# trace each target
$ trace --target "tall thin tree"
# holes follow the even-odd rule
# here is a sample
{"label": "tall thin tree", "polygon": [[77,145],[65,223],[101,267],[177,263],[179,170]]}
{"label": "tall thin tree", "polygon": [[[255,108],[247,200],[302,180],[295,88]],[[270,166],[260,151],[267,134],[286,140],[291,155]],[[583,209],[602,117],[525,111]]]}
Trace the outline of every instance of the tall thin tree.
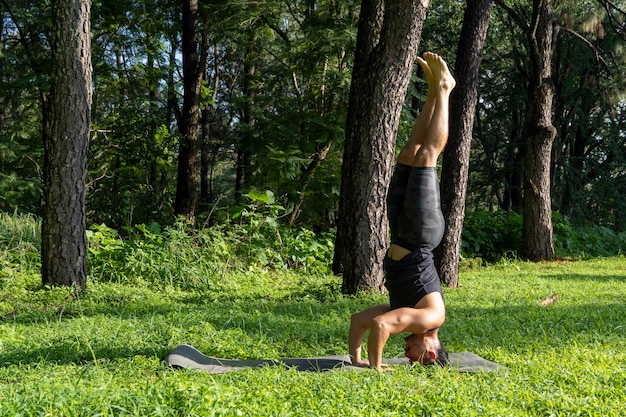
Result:
{"label": "tall thin tree", "polygon": [[92,89],[91,45],[90,40],[90,0],[53,0],[52,5],[52,63],[51,90],[49,104],[49,131],[44,136],[44,183],[42,237],[42,282],[46,283],[82,287],[86,286],[86,232],[85,208],[86,156],[89,136]]}
{"label": "tall thin tree", "polygon": [[180,119],[179,126],[181,137],[179,149],[177,185],[174,207],[175,214],[184,216],[191,222],[195,222],[195,214],[198,198],[197,182],[198,172],[198,158],[199,142],[198,135],[200,128],[200,101],[201,87],[206,61],[206,51],[202,51],[201,57],[199,57],[198,32],[197,32],[199,9],[198,0],[184,0],[182,15],[182,49],[183,71],[183,87],[184,91],[183,108]]}
{"label": "tall thin tree", "polygon": [[457,287],[461,245],[461,237],[465,213],[465,201],[468,179],[470,150],[475,112],[477,107],[479,70],[487,33],[492,4],[492,0],[468,0],[466,8],[456,56],[454,75],[457,82],[450,99],[450,127],[448,143],[444,151],[441,177],[442,209],[446,223],[446,230],[441,244],[436,253],[441,281],[450,287]]}
{"label": "tall thin tree", "polygon": [[515,8],[502,0],[493,0],[496,4],[503,8],[522,30],[526,36],[528,51],[527,115],[524,130],[524,145],[525,149],[523,179],[523,241],[522,256],[532,260],[548,259],[554,256],[551,198],[551,160],[552,148],[556,134],[556,129],[552,123],[552,114],[554,87],[552,76],[552,61],[554,37],[554,7],[553,0],[533,0],[529,19],[519,5]]}
{"label": "tall thin tree", "polygon": [[556,130],[552,123],[552,107],[554,88],[552,77],[553,25],[553,0],[534,0],[530,26],[526,32],[530,48],[529,66],[528,107],[529,113],[525,130],[526,153],[525,157],[523,190],[524,194],[523,213],[523,255],[532,260],[550,259],[554,255],[551,199],[551,177],[550,173],[552,148],[556,134]]}

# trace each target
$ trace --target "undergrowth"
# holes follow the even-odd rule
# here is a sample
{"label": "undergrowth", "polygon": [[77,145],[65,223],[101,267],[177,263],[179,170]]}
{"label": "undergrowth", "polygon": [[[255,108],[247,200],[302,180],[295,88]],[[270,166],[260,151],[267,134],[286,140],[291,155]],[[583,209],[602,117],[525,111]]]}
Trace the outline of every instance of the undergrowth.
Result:
{"label": "undergrowth", "polygon": [[[267,264],[258,260],[248,248],[235,248],[226,230],[189,231],[183,224],[162,230],[155,225],[141,226],[123,239],[116,232],[103,226],[91,228],[88,286],[76,299],[68,289],[40,286],[37,219],[13,217],[15,231],[0,230],[0,416],[421,416],[620,416],[626,414],[626,351],[622,348],[626,330],[626,260],[623,256],[538,263],[529,263],[504,257],[485,267],[462,272],[457,289],[446,288],[447,318],[439,336],[451,352],[471,351],[508,368],[494,373],[463,374],[451,368],[396,367],[393,372],[344,372],[310,373],[276,367],[213,375],[197,371],[171,371],[162,360],[177,344],[188,343],[215,357],[246,359],[323,356],[346,353],[350,313],[385,301],[385,294],[341,295],[340,280],[321,265],[328,254],[305,249],[289,261],[289,238],[283,234]],[[392,337],[385,349],[385,357],[403,356],[402,335]],[[555,303],[541,306],[541,301],[557,293]]]}

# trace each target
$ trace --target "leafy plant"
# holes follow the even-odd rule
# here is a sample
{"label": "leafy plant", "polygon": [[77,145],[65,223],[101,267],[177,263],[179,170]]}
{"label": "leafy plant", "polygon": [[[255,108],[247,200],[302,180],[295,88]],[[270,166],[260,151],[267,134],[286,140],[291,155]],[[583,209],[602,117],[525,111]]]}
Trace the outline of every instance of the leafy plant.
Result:
{"label": "leafy plant", "polygon": [[[512,212],[496,211],[498,212],[477,211],[467,213],[465,220],[462,238],[462,255],[467,258],[482,258],[488,262],[495,262],[502,258],[516,258],[522,244],[522,216]],[[553,212],[553,237],[556,256],[563,257],[581,257],[614,256],[626,252],[626,232],[616,232],[607,227],[596,225],[573,225],[568,218],[557,212]]]}
{"label": "leafy plant", "polygon": [[555,251],[561,256],[589,257],[606,256],[612,256],[626,252],[626,232],[617,232],[607,227],[592,224],[588,225],[574,226],[567,217],[557,212],[553,216],[553,222],[555,246]]}
{"label": "leafy plant", "polygon": [[514,212],[497,211],[497,212],[478,211],[467,213],[465,219],[462,235],[462,253],[464,257],[473,258],[481,257],[488,262],[493,262],[498,260],[504,256],[515,257],[521,248],[522,240],[522,217]]}

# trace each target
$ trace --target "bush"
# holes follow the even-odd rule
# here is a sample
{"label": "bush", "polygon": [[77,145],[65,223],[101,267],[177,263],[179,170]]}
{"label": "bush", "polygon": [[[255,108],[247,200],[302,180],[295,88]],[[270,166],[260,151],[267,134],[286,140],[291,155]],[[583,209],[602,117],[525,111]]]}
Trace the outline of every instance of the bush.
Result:
{"label": "bush", "polygon": [[334,247],[334,236],[330,233],[316,235],[307,229],[288,229],[275,223],[262,225],[238,224],[216,226],[200,230],[194,229],[181,220],[172,227],[166,227],[162,232],[156,223],[149,225],[139,225],[132,229],[128,238],[122,239],[117,231],[104,225],[93,225],[88,232],[89,252],[88,262],[89,274],[94,280],[122,283],[146,283],[152,286],[212,287],[227,270],[292,270],[304,273],[326,274],[330,272]]}
{"label": "bush", "polygon": [[479,257],[488,262],[494,262],[504,257],[516,257],[522,248],[522,216],[513,212],[496,211],[498,212],[477,211],[466,213],[462,237],[462,257],[475,258]]}
{"label": "bush", "polygon": [[553,215],[554,244],[557,255],[562,256],[585,257],[612,256],[626,252],[626,232],[616,232],[609,228],[599,225],[572,225],[569,219],[556,211]]}
{"label": "bush", "polygon": [[[517,257],[522,248],[522,229],[523,217],[517,213],[500,211],[494,212],[478,211],[466,213],[462,239],[462,256],[468,258],[482,258],[488,262],[495,262],[504,257]],[[613,256],[626,253],[626,232],[617,233],[606,227],[598,225],[573,225],[568,219],[557,212],[553,212],[553,238],[556,257],[584,257]]]}

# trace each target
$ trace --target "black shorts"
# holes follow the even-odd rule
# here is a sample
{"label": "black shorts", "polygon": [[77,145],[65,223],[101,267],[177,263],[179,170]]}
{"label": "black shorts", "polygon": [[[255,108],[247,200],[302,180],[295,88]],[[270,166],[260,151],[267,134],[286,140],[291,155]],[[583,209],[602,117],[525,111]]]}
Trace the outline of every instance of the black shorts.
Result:
{"label": "black shorts", "polygon": [[388,215],[390,227],[391,242],[412,252],[399,261],[386,257],[383,264],[386,278],[385,285],[389,292],[391,308],[414,307],[427,293],[438,292],[443,294],[439,277],[434,265],[432,250],[440,244],[445,228],[445,224],[440,201],[440,192],[436,169],[432,167],[414,167],[398,164],[394,172],[387,195]]}
{"label": "black shorts", "polygon": [[390,304],[392,309],[403,307],[414,307],[426,295],[433,292],[438,292],[443,295],[442,289],[439,277],[434,265],[433,255],[430,250],[423,248],[419,248],[407,255],[398,262],[386,256],[383,264],[386,278],[385,285],[389,293]]}
{"label": "black shorts", "polygon": [[420,248],[426,248],[431,250],[438,246],[443,236],[445,228],[445,223],[442,211],[439,185],[436,167],[414,167],[398,164],[394,172],[389,188],[387,198],[387,208],[391,239],[391,244],[396,244],[410,251]]}

